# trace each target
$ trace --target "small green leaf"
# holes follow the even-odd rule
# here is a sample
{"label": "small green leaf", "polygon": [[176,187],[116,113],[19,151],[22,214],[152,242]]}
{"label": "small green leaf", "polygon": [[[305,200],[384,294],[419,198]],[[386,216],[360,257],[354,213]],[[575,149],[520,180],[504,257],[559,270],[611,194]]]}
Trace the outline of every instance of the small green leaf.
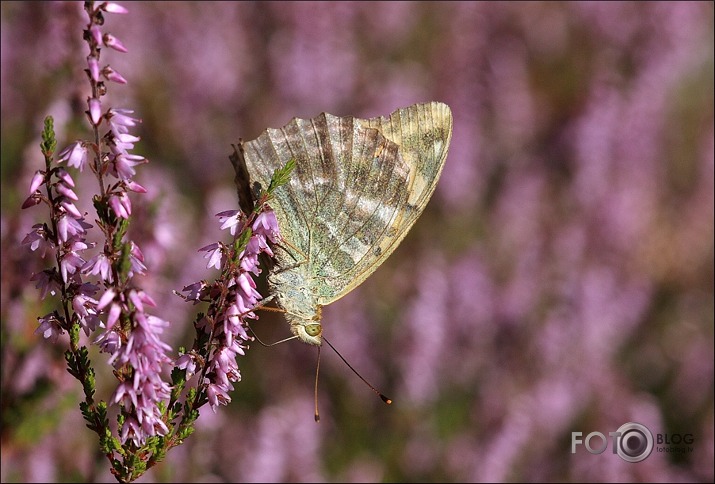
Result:
{"label": "small green leaf", "polygon": [[131,268],[131,261],[130,257],[131,253],[130,248],[130,244],[126,243],[121,245],[121,249],[120,258],[118,262],[118,271],[120,280],[124,281],[127,280],[128,275]]}
{"label": "small green leaf", "polygon": [[44,121],[44,128],[42,132],[42,141],[40,145],[43,155],[49,160],[52,156],[56,148],[56,142],[52,116],[47,116]]}
{"label": "small green leaf", "polygon": [[290,175],[294,168],[296,163],[295,159],[290,159],[283,168],[277,169],[274,172],[269,185],[267,192],[269,195],[277,188],[287,183],[290,179]]}
{"label": "small green leaf", "polygon": [[252,230],[250,227],[246,227],[240,235],[234,242],[234,250],[236,257],[245,249],[249,241],[252,234]]}

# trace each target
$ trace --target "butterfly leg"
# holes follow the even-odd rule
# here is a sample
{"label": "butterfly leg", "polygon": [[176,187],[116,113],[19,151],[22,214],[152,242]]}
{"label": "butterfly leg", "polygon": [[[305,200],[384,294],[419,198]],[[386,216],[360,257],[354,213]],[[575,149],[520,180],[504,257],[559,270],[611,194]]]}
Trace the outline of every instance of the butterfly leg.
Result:
{"label": "butterfly leg", "polygon": [[[292,258],[295,262],[295,263],[282,266],[274,269],[274,273],[279,273],[291,270],[296,268],[304,264],[308,261],[308,257],[299,249],[286,240],[282,240],[282,242],[275,245],[282,250]],[[298,259],[298,256],[302,257],[302,261]],[[297,255],[292,252],[293,250]],[[286,246],[282,245],[285,244]]]}

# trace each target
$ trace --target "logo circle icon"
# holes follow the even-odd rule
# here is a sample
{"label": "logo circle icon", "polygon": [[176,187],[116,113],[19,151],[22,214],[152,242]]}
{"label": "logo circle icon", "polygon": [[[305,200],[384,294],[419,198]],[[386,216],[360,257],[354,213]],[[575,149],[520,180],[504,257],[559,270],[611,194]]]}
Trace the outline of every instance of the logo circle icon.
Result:
{"label": "logo circle icon", "polygon": [[654,440],[652,435],[648,428],[641,424],[630,422],[619,427],[616,448],[617,446],[617,454],[624,460],[628,462],[635,463],[645,460],[653,450]]}

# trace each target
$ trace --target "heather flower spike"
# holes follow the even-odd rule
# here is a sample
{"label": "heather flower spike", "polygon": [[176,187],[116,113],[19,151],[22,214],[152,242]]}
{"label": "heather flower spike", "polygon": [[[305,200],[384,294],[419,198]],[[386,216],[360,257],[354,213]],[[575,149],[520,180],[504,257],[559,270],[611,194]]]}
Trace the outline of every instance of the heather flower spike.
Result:
{"label": "heather flower spike", "polygon": [[[82,383],[84,394],[81,410],[88,427],[99,434],[101,453],[106,456],[117,481],[130,483],[191,434],[199,409],[207,403],[213,411],[231,401],[230,393],[241,378],[237,357],[245,354],[252,340],[245,320],[257,317],[254,310],[263,301],[253,277],[260,275],[259,254],[273,255],[269,242],[279,242],[280,234],[275,215],[267,203],[274,189],[287,181],[288,170],[262,194],[250,215],[235,209],[218,214],[220,226],[234,236],[231,244],[216,242],[200,249],[219,275],[214,282],[201,281],[184,288],[186,302],[210,304],[207,311],[198,315],[195,322],[196,338],[192,348],[173,361],[172,348],[161,339],[170,322],[150,312],[158,309],[155,300],[133,280],[134,275],[148,272],[140,246],[127,238],[127,228],[133,216],[133,194],[147,193],[147,188],[134,180],[138,166],[148,161],[132,151],[140,139],[133,131],[141,121],[130,109],[112,106],[104,79],[123,85],[128,81],[108,64],[100,68],[106,46],[123,53],[128,51],[121,41],[103,30],[105,13],[127,13],[125,8],[113,2],[85,2],[88,21],[84,37],[90,53],[81,57],[88,83],[87,115],[90,140],[76,140],[57,153],[52,117],[46,119],[41,145],[46,167],[35,172],[29,184],[30,194],[22,208],[27,208],[43,203],[49,208],[49,222],[36,224],[21,243],[41,256],[52,254],[55,265],[31,276],[43,299],[49,294],[57,298],[61,309],[38,318],[37,334],[60,345],[69,335],[69,349],[65,352],[69,372]],[[117,379],[112,395],[104,402],[96,394],[93,364],[81,337],[98,346]],[[72,170],[82,171],[88,166],[97,183],[93,203],[97,213],[82,212],[81,195],[87,191],[78,189]],[[107,419],[107,405],[119,406],[116,427]],[[188,379],[198,374],[192,390],[182,393]],[[94,237],[104,237],[103,243],[87,242],[91,231]],[[165,380],[172,365],[171,382]]]}
{"label": "heather flower spike", "polygon": [[[172,361],[169,354],[172,350],[161,338],[169,322],[147,311],[156,307],[154,299],[132,281],[133,275],[145,273],[144,257],[137,245],[126,237],[127,222],[133,215],[130,193],[147,193],[146,187],[133,180],[137,165],[148,162],[144,157],[131,152],[139,138],[131,132],[140,121],[131,110],[112,106],[107,99],[108,89],[99,77],[124,85],[128,81],[108,64],[100,69],[104,45],[121,52],[128,51],[117,38],[101,31],[105,22],[103,13],[127,13],[124,7],[112,2],[85,2],[88,20],[84,38],[91,52],[84,59],[88,83],[87,112],[92,140],[77,140],[56,154],[56,143],[52,118],[46,118],[41,147],[45,160],[45,169],[36,171],[29,185],[31,195],[22,206],[28,208],[44,201],[49,208],[50,223],[36,224],[23,240],[22,244],[44,256],[52,252],[56,266],[32,275],[42,298],[49,294],[58,297],[63,310],[50,313],[38,319],[37,333],[59,344],[65,334],[69,334],[69,349],[66,354],[69,373],[82,382],[85,395],[81,408],[88,427],[100,435],[102,454],[106,455],[119,482],[130,482],[146,471],[146,456],[165,451],[173,444],[165,443],[163,449],[157,447],[157,439],[170,431],[168,423],[174,418],[168,416],[172,386],[164,380]],[[107,403],[96,399],[92,363],[80,339],[81,331],[100,347],[118,379],[116,389],[108,402],[119,405],[119,427],[112,428],[106,414]],[[94,201],[98,211],[90,216],[79,209],[81,190],[76,190],[76,182],[69,170],[82,170],[89,166],[98,184]],[[97,228],[85,221],[85,217],[96,219],[105,239],[103,244],[87,243],[88,232]]]}
{"label": "heather flower spike", "polygon": [[[214,413],[220,405],[227,405],[231,400],[230,393],[241,377],[237,362],[237,356],[244,355],[252,339],[246,320],[256,318],[255,310],[263,298],[258,292],[253,278],[261,273],[258,258],[260,253],[273,254],[266,241],[271,240],[276,242],[280,241],[280,233],[272,211],[266,202],[271,197],[271,189],[261,195],[254,210],[247,217],[240,211],[233,210],[220,212],[217,216],[222,229],[229,230],[234,237],[234,244],[227,246],[221,243],[209,244],[201,249],[209,260],[208,266],[221,270],[221,275],[212,285],[202,281],[184,287],[184,299],[195,304],[200,301],[211,302],[206,316],[195,320],[197,335],[193,349],[183,355],[177,365],[184,370],[187,378],[197,372],[205,376],[200,380],[206,398]],[[211,338],[208,348],[199,343],[207,330]],[[203,371],[199,369],[199,362],[203,362]],[[273,189],[281,184],[274,184]]]}

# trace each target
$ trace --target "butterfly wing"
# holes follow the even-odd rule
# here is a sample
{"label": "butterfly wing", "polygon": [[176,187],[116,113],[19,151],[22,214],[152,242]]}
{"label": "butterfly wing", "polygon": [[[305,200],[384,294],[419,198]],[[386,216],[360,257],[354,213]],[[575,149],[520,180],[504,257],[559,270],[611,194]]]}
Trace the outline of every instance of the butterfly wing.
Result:
{"label": "butterfly wing", "polygon": [[281,129],[268,129],[258,138],[243,145],[245,162],[253,180],[267,187],[273,171],[292,159],[297,161],[289,183],[275,190],[274,208],[283,236],[307,257],[305,270],[312,276],[311,288],[319,305],[328,304],[341,297],[368,277],[397,246],[422,211],[434,189],[445,158],[452,127],[451,114],[447,105],[432,102],[413,106],[396,111],[388,118],[361,119],[350,117],[338,117],[324,113],[310,120],[294,119]]}
{"label": "butterfly wing", "polygon": [[435,188],[444,165],[451,138],[453,121],[450,108],[445,103],[431,102],[418,104],[397,110],[388,117],[379,117],[360,121],[367,126],[378,129],[384,136],[399,145],[401,156],[410,169],[410,178],[408,190],[408,211],[405,215],[406,233],[425,207]]}

